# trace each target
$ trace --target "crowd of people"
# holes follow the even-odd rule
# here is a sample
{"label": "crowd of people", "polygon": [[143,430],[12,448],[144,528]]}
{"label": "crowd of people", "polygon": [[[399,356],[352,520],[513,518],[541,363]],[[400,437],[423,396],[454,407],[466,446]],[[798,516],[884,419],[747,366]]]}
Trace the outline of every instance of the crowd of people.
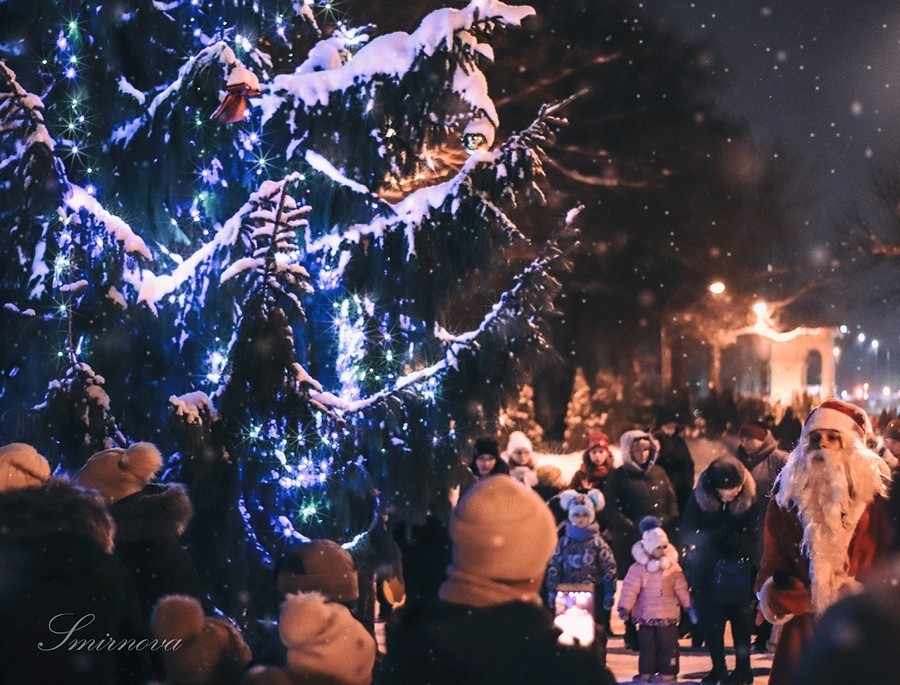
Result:
{"label": "crowd of people", "polygon": [[[164,460],[151,443],[99,452],[71,477],[52,475],[49,464],[33,447],[16,443],[0,448],[0,681],[14,683],[280,683],[435,685],[570,682],[615,683],[605,661],[612,611],[623,620],[625,645],[639,654],[636,682],[674,682],[679,675],[679,639],[687,636],[711,658],[703,685],[752,684],[751,650],[774,651],[770,683],[885,682],[885,674],[899,675],[896,651],[887,648],[869,660],[870,642],[885,642],[900,624],[899,561],[888,556],[898,545],[897,496],[891,490],[894,447],[900,453],[900,419],[875,431],[864,410],[830,398],[810,412],[790,453],[783,450],[764,421],[741,424],[737,453],[716,458],[698,475],[676,415],[661,415],[654,431],[629,430],[619,438],[620,461],[614,458],[607,434],[591,434],[578,469],[566,484],[558,467],[537,464],[531,443],[522,433],[511,433],[505,450],[491,437],[478,438],[446,522],[432,517],[424,527],[397,529],[407,601],[398,609],[378,591],[388,610],[384,654],[377,647],[374,626],[359,609],[360,586],[371,581],[357,571],[352,555],[333,540],[311,540],[288,548],[273,568],[272,589],[281,605],[276,644],[250,648],[236,625],[210,605],[192,561],[180,540],[191,517],[191,503],[181,484],[156,482]],[[563,640],[553,617],[563,593],[575,589],[589,595],[593,640]],[[725,625],[730,624],[735,667],[726,666]],[[870,679],[835,680],[839,674],[870,674]]]}

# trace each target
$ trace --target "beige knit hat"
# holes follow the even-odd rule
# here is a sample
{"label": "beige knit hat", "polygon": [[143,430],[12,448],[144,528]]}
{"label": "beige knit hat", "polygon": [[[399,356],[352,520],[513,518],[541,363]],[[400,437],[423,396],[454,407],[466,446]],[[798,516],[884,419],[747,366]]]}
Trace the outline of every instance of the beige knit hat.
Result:
{"label": "beige knit hat", "polygon": [[358,575],[351,555],[336,542],[324,539],[318,539],[299,545],[285,554],[277,567],[276,588],[279,595],[300,592],[320,592],[331,602],[352,602],[359,598]]}
{"label": "beige knit hat", "polygon": [[453,542],[453,561],[456,568],[469,574],[502,582],[540,582],[557,542],[556,525],[552,514],[538,494],[506,475],[494,475],[479,480],[460,501],[452,515],[450,525],[450,536]]}
{"label": "beige knit hat", "polygon": [[40,486],[50,477],[51,469],[46,459],[42,456],[31,446],[23,443],[12,443],[0,448],[0,492],[4,492]]}
{"label": "beige knit hat", "polygon": [[163,459],[157,447],[151,443],[139,442],[126,449],[117,448],[107,449],[93,455],[75,475],[75,479],[83,486],[99,491],[107,501],[111,503],[141,491],[163,466]]}
{"label": "beige knit hat", "polygon": [[308,683],[336,685],[371,685],[376,653],[376,641],[345,606],[327,601],[320,593],[288,594],[282,606],[279,627],[280,636],[287,649],[287,662],[284,668],[259,666],[248,671],[241,680],[241,685],[286,685],[294,683]]}
{"label": "beige knit hat", "polygon": [[205,617],[201,605],[195,598],[181,595],[168,595],[159,600],[150,619],[154,635],[160,640],[181,640],[178,649],[160,650],[164,661],[168,684],[173,685],[203,685],[217,683],[235,682],[251,659],[251,652],[238,629],[228,619],[217,617]]}

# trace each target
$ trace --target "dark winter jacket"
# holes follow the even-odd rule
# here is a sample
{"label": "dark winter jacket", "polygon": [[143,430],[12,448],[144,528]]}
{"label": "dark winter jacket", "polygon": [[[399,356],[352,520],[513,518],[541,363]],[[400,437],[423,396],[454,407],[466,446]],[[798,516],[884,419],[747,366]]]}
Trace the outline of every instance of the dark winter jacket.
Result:
{"label": "dark winter jacket", "polygon": [[763,501],[763,512],[772,493],[772,489],[776,478],[786,462],[788,453],[778,448],[778,444],[771,431],[767,431],[766,437],[759,448],[754,453],[747,453],[743,446],[739,446],[736,455],[739,461],[750,471],[756,485],[757,499]]}
{"label": "dark winter jacket", "polygon": [[[767,506],[772,494],[772,490],[776,479],[786,462],[788,453],[778,448],[778,442],[769,430],[760,448],[750,455],[742,446],[738,446],[737,455],[738,460],[750,471],[756,486],[756,500],[755,505],[761,527],[764,523]],[[763,534],[759,534],[757,542],[756,558],[761,558],[764,543]]]}
{"label": "dark winter jacket", "polygon": [[688,447],[684,439],[678,432],[670,436],[661,431],[653,433],[659,444],[659,451],[656,464],[664,470],[672,483],[680,511],[683,511],[689,497],[694,487],[694,463]]}
{"label": "dark winter jacket", "polygon": [[558,645],[558,633],[547,610],[534,604],[515,601],[481,608],[435,600],[427,603],[413,605],[403,610],[397,624],[387,629],[387,649],[382,684],[387,685],[555,685],[562,683],[613,684],[615,680],[592,651]]}
{"label": "dark winter jacket", "polygon": [[116,524],[115,553],[127,568],[136,592],[143,620],[147,626],[154,606],[161,597],[168,594],[179,594],[192,596],[202,601],[203,594],[198,573],[190,557],[179,541],[192,515],[192,507],[184,486],[177,484],[150,484],[141,491],[113,503],[108,509]]}
{"label": "dark winter jacket", "polygon": [[595,602],[607,609],[612,608],[616,587],[616,565],[611,549],[599,534],[598,526],[593,524],[587,528],[580,528],[567,521],[565,535],[559,539],[555,552],[548,565],[545,581],[545,587],[548,594],[548,600],[552,602],[559,584],[590,584],[594,586]]}
{"label": "dark winter jacket", "polygon": [[[622,437],[622,451],[623,465],[614,470],[607,481],[604,493],[606,505],[603,513],[608,524],[608,535],[617,565],[619,578],[623,578],[632,561],[631,548],[641,537],[638,525],[641,519],[651,515],[659,518],[670,539],[674,539],[674,534],[679,512],[675,494],[670,481],[664,470],[655,464],[656,456],[655,446],[651,440],[651,457],[643,467],[639,466],[631,459],[630,448],[634,441],[642,437],[649,438],[649,434],[631,430]],[[628,440],[624,439],[631,434],[635,435]]]}
{"label": "dark winter jacket", "polygon": [[119,683],[143,683],[148,675],[148,652],[128,649],[110,651],[103,649],[109,639],[135,641],[148,637],[140,632],[138,606],[128,575],[120,560],[111,554],[114,526],[101,498],[61,480],[52,479],[41,487],[0,493],[0,683],[39,683],[43,685],[115,685]]}
{"label": "dark winter jacket", "polygon": [[733,560],[748,559],[757,567],[759,563],[758,540],[761,534],[759,510],[755,507],[756,495],[755,483],[749,471],[744,468],[742,489],[735,499],[728,503],[723,503],[714,488],[708,483],[707,472],[701,474],[697,486],[690,497],[680,525],[680,537],[685,570],[692,587],[699,598],[709,599],[714,580],[715,561],[722,559]]}

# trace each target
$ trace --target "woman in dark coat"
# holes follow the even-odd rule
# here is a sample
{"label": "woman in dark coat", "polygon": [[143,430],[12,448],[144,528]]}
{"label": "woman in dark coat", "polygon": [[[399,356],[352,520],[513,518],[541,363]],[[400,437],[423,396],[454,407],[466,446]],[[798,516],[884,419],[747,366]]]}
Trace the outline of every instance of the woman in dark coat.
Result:
{"label": "woman in dark coat", "polygon": [[149,484],[140,491],[110,505],[109,510],[116,524],[115,552],[127,568],[135,588],[144,621],[148,624],[154,606],[161,597],[172,594],[187,595],[202,600],[204,598],[198,573],[189,555],[181,545],[180,540],[192,515],[192,507],[184,486],[177,484]]}
{"label": "woman in dark coat", "polygon": [[158,449],[150,443],[137,443],[125,450],[116,448],[104,450],[92,456],[75,476],[80,484],[98,491],[105,500],[116,525],[115,552],[127,568],[139,600],[143,620],[148,629],[152,610],[158,600],[167,594],[181,594],[203,599],[199,575],[193,562],[179,542],[194,512],[186,490],[181,484],[158,484],[149,482],[162,469],[163,461]]}
{"label": "woman in dark coat", "polygon": [[[685,570],[693,591],[700,621],[712,662],[712,669],[701,681],[704,685],[731,684],[750,684],[754,681],[750,663],[750,641],[754,627],[755,607],[753,584],[758,563],[758,540],[760,533],[759,510],[755,507],[756,489],[752,475],[735,457],[725,456],[714,460],[702,474],[688,502],[681,524],[681,540],[683,548]],[[736,656],[736,667],[730,675],[726,669],[724,639],[725,624],[730,620]]]}
{"label": "woman in dark coat", "polygon": [[509,473],[509,468],[505,461],[500,458],[499,444],[495,439],[488,437],[482,437],[475,440],[474,453],[469,466],[475,477],[479,479],[492,475]]}
{"label": "woman in dark coat", "polygon": [[[670,481],[664,470],[655,464],[657,454],[656,445],[648,432],[637,430],[625,432],[620,439],[620,447],[623,464],[608,477],[604,492],[606,503],[604,514],[608,538],[616,561],[619,579],[623,579],[632,562],[631,549],[641,537],[639,522],[646,516],[653,516],[660,520],[669,537],[673,539],[679,513],[675,494]],[[628,621],[625,625],[625,645],[632,650],[638,650],[637,634],[634,622]]]}
{"label": "woman in dark coat", "polygon": [[638,525],[644,516],[654,516],[660,520],[668,535],[672,538],[679,514],[675,495],[671,483],[664,470],[655,464],[657,454],[655,445],[648,432],[636,430],[626,432],[620,439],[622,466],[614,470],[607,480],[604,492],[606,503],[605,515],[609,526],[610,544],[613,550],[619,572],[619,580],[623,578],[632,562],[631,547],[642,537]]}
{"label": "woman in dark coat", "polygon": [[138,606],[128,575],[119,560],[111,554],[113,546],[113,523],[101,499],[64,481],[50,479],[45,485],[0,493],[0,667],[0,681],[12,683],[65,683],[69,685],[110,685],[145,682],[148,677],[148,650],[103,648],[111,641],[135,645],[148,636],[140,631]]}

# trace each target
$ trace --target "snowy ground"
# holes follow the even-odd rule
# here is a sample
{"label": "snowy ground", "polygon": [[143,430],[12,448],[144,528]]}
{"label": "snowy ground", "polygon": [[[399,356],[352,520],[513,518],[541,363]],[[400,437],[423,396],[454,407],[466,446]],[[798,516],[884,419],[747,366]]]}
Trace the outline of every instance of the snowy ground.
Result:
{"label": "snowy ground", "polygon": [[[735,454],[738,442],[735,438],[726,437],[722,439],[693,438],[686,440],[695,463],[695,475],[698,476],[714,458],[727,454]],[[609,639],[607,664],[615,675],[619,683],[629,683],[637,672],[638,653],[626,650],[622,636]],[[709,671],[711,664],[706,650],[690,651],[690,639],[681,641],[680,674],[678,683],[697,683]],[[537,465],[551,464],[560,468],[563,473],[563,481],[568,482],[581,463],[581,452],[563,455],[536,454]],[[771,655],[753,653],[752,664],[755,676],[755,685],[763,685],[767,682],[772,659]],[[621,636],[624,630],[622,623],[614,615],[612,625],[614,633]],[[726,633],[726,644],[730,646],[727,658],[729,669],[734,667],[733,654],[730,650],[731,636]],[[613,452],[617,464],[621,462],[617,447],[613,446]]]}

